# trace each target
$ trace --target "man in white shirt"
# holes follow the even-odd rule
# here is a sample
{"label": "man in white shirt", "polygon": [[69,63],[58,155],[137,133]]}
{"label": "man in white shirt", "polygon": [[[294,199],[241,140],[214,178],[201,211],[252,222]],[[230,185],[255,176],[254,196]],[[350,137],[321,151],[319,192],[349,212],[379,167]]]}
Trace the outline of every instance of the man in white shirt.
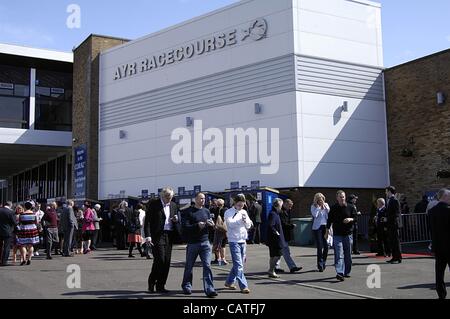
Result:
{"label": "man in white shirt", "polygon": [[160,198],[152,201],[148,205],[145,220],[144,230],[146,239],[146,243],[152,245],[154,259],[151,272],[148,279],[148,291],[153,294],[156,285],[156,292],[165,293],[169,292],[165,287],[170,268],[172,246],[175,235],[175,232],[180,232],[180,218],[177,206],[172,200],[174,193],[173,188],[167,187],[160,192]]}

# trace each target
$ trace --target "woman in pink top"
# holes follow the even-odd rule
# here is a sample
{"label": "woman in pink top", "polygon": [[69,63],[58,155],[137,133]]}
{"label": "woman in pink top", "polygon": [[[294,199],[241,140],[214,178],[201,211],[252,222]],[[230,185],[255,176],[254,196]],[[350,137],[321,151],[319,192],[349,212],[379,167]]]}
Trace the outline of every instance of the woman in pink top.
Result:
{"label": "woman in pink top", "polygon": [[85,206],[83,222],[82,230],[83,234],[82,236],[83,238],[83,253],[86,254],[90,252],[91,239],[95,230],[94,220],[94,216],[93,211],[92,211],[90,202],[85,202]]}

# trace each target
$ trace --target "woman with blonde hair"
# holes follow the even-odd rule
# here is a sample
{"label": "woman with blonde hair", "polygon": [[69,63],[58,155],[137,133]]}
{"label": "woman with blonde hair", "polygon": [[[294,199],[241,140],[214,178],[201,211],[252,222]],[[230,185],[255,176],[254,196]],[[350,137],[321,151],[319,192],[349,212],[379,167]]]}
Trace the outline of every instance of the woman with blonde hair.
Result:
{"label": "woman with blonde hair", "polygon": [[313,223],[312,228],[316,243],[317,249],[317,266],[319,272],[323,272],[326,267],[326,261],[328,253],[328,245],[327,238],[325,238],[328,215],[330,209],[329,205],[325,201],[325,196],[321,193],[317,193],[314,197],[313,203],[311,206],[311,213],[313,217]]}

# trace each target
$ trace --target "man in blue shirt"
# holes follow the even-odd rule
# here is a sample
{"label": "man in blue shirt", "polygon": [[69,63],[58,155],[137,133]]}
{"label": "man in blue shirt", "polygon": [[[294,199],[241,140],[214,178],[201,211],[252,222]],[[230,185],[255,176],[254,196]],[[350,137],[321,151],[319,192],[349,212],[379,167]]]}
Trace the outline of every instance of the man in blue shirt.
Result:
{"label": "man in blue shirt", "polygon": [[182,286],[184,294],[189,295],[192,293],[192,276],[193,267],[197,258],[199,255],[202,262],[203,270],[203,285],[206,296],[212,298],[217,296],[213,283],[213,275],[211,269],[211,259],[212,251],[208,236],[208,227],[214,227],[214,223],[211,217],[210,211],[204,207],[205,203],[205,195],[202,193],[198,193],[195,198],[195,206],[191,207],[186,210],[181,218],[182,222],[182,230],[183,236],[187,243],[186,256],[186,260]]}

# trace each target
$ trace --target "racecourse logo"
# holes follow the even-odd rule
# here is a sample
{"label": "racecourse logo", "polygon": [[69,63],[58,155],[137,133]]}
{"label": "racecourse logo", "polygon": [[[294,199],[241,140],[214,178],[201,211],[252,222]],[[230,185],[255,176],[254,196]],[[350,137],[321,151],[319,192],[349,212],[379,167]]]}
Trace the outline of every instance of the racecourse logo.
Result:
{"label": "racecourse logo", "polygon": [[136,75],[136,74],[148,72],[160,69],[166,66],[171,65],[210,53],[219,51],[229,47],[233,47],[247,39],[258,41],[267,37],[268,24],[265,19],[261,18],[253,21],[244,29],[240,30],[236,28],[225,32],[219,32],[208,37],[190,41],[177,47],[168,49],[161,52],[149,55],[144,57],[138,61],[117,66],[114,71],[114,80],[118,80]]}
{"label": "racecourse logo", "polygon": [[[279,128],[261,128],[258,129],[254,128],[228,128],[224,129],[214,128],[209,128],[203,131],[203,125],[202,120],[194,120],[193,134],[187,128],[177,128],[171,132],[171,141],[179,141],[173,147],[171,151],[171,158],[174,164],[238,164],[248,163],[251,164],[261,164],[260,173],[265,175],[276,174],[279,169]],[[269,142],[270,144],[270,153],[269,150]]]}

